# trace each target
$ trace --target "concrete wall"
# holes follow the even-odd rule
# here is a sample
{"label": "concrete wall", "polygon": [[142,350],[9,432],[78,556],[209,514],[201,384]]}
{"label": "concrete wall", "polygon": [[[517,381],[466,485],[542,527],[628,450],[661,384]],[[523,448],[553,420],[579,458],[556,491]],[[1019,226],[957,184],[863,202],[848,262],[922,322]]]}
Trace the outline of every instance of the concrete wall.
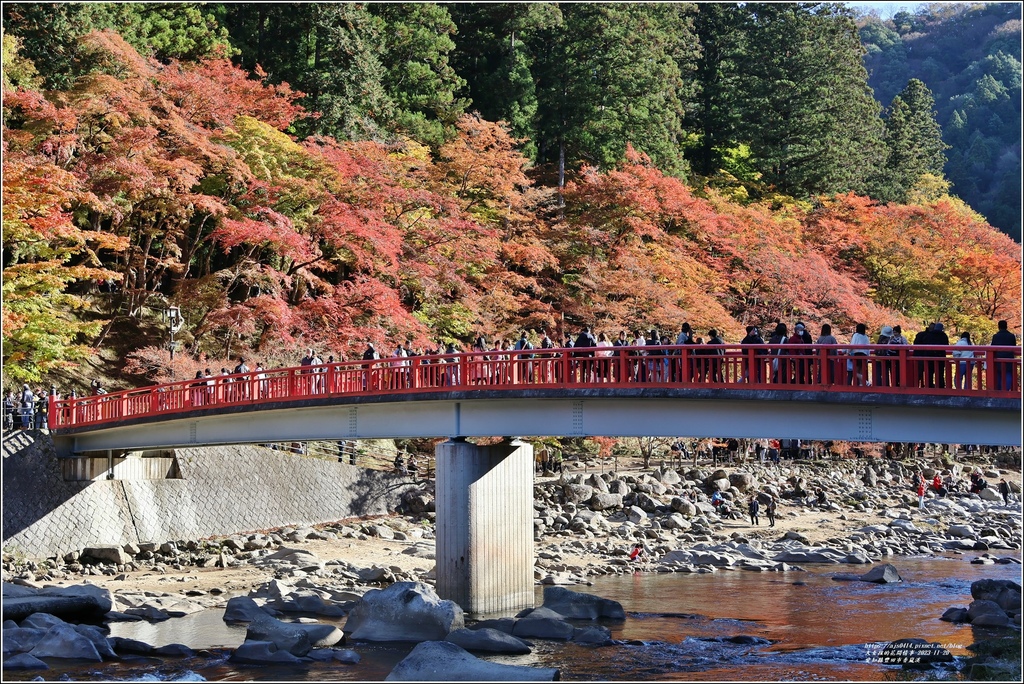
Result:
{"label": "concrete wall", "polygon": [[395,510],[408,481],[387,473],[359,468],[331,461],[301,457],[254,446],[230,446],[176,450],[179,479],[123,479],[84,481],[66,481],[51,438],[47,435],[20,432],[6,435],[3,442],[3,551],[32,557],[54,556],[90,545],[192,539],[291,525],[307,525],[361,516],[380,515]]}

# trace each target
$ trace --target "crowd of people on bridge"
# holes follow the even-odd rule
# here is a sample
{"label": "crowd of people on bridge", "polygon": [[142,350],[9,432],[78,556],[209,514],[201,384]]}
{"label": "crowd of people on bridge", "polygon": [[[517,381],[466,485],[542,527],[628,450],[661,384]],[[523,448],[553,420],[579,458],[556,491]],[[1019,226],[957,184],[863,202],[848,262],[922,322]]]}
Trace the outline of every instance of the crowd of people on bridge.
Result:
{"label": "crowd of people on bridge", "polygon": [[[370,342],[361,356],[367,367],[380,369],[374,390],[413,388],[412,358],[421,357],[420,365],[433,367],[430,383],[446,385],[483,385],[576,382],[702,383],[843,384],[854,386],[899,387],[905,380],[914,387],[968,389],[981,388],[985,361],[981,352],[975,350],[970,332],[962,331],[953,346],[941,322],[930,323],[909,341],[899,326],[883,326],[873,340],[865,324],[857,324],[849,342],[821,361],[821,350],[841,345],[829,324],[823,324],[815,338],[801,320],[790,327],[777,320],[766,338],[755,324],[748,326],[738,348],[750,345],[773,345],[753,350],[754,364],[732,345],[727,356],[725,339],[714,327],[702,336],[686,322],[674,337],[654,329],[619,330],[614,339],[585,325],[575,337],[567,335],[558,343],[544,329],[535,334],[523,330],[517,339],[477,336],[470,350],[478,353],[463,377],[458,355],[464,350],[455,342],[417,349],[410,338],[384,355]],[[251,365],[241,356],[232,369],[198,371],[188,389],[190,405],[197,406],[269,396],[269,372],[260,360]],[[6,391],[3,416],[5,429],[40,427],[46,423],[47,392],[24,385],[20,391]],[[339,391],[338,379],[329,372],[336,359],[309,348],[299,363],[305,372],[303,393]],[[998,361],[1017,357],[1016,350],[995,352],[994,389],[1018,389],[1017,364]],[[1017,347],[1018,341],[1005,320],[1000,320],[990,346]],[[544,361],[561,355],[570,348],[571,366]],[[906,347],[913,359],[909,368],[901,369],[900,347]],[[98,396],[106,392],[97,380],[92,383],[89,394]],[[233,376],[252,373],[248,382],[232,383]],[[955,347],[947,357],[941,346]],[[363,377],[361,389],[369,389],[368,379]],[[617,357],[624,347],[625,363]],[[48,392],[57,397],[56,387]]]}
{"label": "crowd of people on bridge", "polygon": [[[620,330],[613,340],[606,332],[595,333],[585,325],[575,338],[568,334],[559,344],[543,329],[535,336],[524,330],[516,340],[478,335],[470,348],[485,362],[472,366],[469,384],[506,384],[517,381],[562,382],[563,368],[529,362],[552,357],[553,352],[573,348],[573,379],[586,382],[605,382],[625,379],[638,382],[680,382],[715,383],[738,382],[808,384],[824,382],[823,370],[813,355],[825,345],[840,345],[829,324],[821,325],[820,334],[814,339],[804,323],[797,320],[791,331],[786,324],[778,320],[766,340],[758,326],[749,325],[739,345],[781,345],[758,352],[764,363],[736,364],[732,374],[726,361],[726,343],[716,328],[709,329],[705,338],[685,322],[674,337],[654,329]],[[898,386],[903,382],[899,364],[900,346],[926,347],[951,346],[943,324],[934,321],[908,341],[900,326],[883,326],[873,341],[865,324],[857,324],[846,349],[837,350],[830,383],[857,386]],[[462,350],[456,343],[438,344],[436,348],[416,349],[410,339],[384,355],[370,342],[362,355],[362,361],[379,361],[381,366],[397,369],[398,387],[411,387],[410,358],[424,356],[424,363],[451,363]],[[917,387],[945,388],[947,384],[946,358],[946,350],[921,348],[912,352],[916,360],[910,376]],[[981,366],[969,331],[962,331],[954,346],[955,372],[949,379],[952,387],[964,390],[976,385],[973,372]],[[1006,363],[996,370],[995,389],[1014,388],[1014,364]],[[990,344],[994,346],[1017,346],[1017,339],[1002,319]],[[629,378],[618,378],[620,371],[611,360],[619,347],[630,347]],[[312,348],[300,365],[317,365],[323,362]],[[457,368],[446,371],[446,384],[458,384]],[[996,352],[996,359],[1013,359],[1015,352]],[[687,363],[678,362],[688,346]]]}

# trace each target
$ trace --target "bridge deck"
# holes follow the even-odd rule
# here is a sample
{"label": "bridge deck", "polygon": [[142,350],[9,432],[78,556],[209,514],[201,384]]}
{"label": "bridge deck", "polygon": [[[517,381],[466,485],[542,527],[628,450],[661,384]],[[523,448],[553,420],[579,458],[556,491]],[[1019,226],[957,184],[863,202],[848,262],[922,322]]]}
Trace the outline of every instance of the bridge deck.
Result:
{"label": "bridge deck", "polygon": [[[407,413],[416,403],[483,401],[507,399],[667,399],[739,404],[799,403],[806,406],[834,405],[956,410],[951,419],[983,416],[987,413],[1021,413],[1021,361],[1019,348],[972,346],[976,357],[966,360],[946,355],[965,347],[890,347],[761,345],[755,346],[723,345],[719,347],[633,347],[487,352],[350,362],[270,370],[184,381],[84,398],[50,400],[49,425],[56,435],[73,437],[125,426],[244,414],[268,416],[283,410],[333,406],[364,406],[401,401]],[[450,427],[418,436],[448,436],[459,427]],[[536,434],[528,428],[493,434]],[[586,434],[605,434],[592,424]],[[680,430],[671,434],[695,434]]]}

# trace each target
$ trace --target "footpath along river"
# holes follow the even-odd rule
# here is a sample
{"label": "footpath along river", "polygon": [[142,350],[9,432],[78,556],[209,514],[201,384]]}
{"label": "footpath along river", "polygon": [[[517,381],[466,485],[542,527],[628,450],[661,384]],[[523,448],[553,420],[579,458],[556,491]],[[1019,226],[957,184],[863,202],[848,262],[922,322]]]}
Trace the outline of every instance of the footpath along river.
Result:
{"label": "footpath along river", "polygon": [[[970,565],[973,554],[893,559],[905,582],[891,585],[833,581],[831,576],[848,569],[842,566],[807,565],[806,572],[768,573],[721,571],[711,574],[665,574],[643,573],[595,578],[592,585],[570,587],[621,602],[628,616],[624,622],[607,622],[616,644],[600,647],[536,640],[534,653],[524,656],[490,658],[498,662],[560,668],[562,680],[804,681],[922,679],[930,675],[900,672],[900,667],[870,662],[880,642],[916,637],[945,645],[954,655],[967,656],[966,646],[976,641],[1001,635],[1005,630],[974,628],[938,620],[947,607],[969,605],[971,582],[985,578],[1021,580],[1021,565]],[[230,651],[244,640],[245,626],[226,626],[218,609],[156,623],[113,623],[111,635],[138,639],[157,646],[176,642],[207,651],[187,659],[152,659],[50,670],[45,679],[98,680],[202,678],[211,681],[269,681],[382,680],[411,649],[413,644],[346,644],[361,656],[359,664],[317,663],[295,667],[240,666],[226,661]],[[761,638],[771,643],[739,644],[715,638],[742,636]],[[31,674],[4,672],[6,678],[28,680]],[[537,605],[541,604],[543,587],[537,587]]]}

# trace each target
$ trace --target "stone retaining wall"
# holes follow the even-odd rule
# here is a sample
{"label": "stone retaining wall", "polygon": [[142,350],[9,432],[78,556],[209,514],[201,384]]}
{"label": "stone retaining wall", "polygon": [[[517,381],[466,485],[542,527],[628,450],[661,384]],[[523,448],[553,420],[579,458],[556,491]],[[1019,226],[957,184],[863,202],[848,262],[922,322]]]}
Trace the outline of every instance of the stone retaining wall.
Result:
{"label": "stone retaining wall", "polygon": [[45,434],[22,432],[5,435],[3,443],[3,552],[45,558],[93,545],[203,538],[289,525],[307,525],[363,516],[381,515],[394,510],[409,480],[381,471],[368,470],[336,462],[297,456],[255,446],[235,446],[179,449],[176,454],[181,479],[65,481],[52,440]]}

